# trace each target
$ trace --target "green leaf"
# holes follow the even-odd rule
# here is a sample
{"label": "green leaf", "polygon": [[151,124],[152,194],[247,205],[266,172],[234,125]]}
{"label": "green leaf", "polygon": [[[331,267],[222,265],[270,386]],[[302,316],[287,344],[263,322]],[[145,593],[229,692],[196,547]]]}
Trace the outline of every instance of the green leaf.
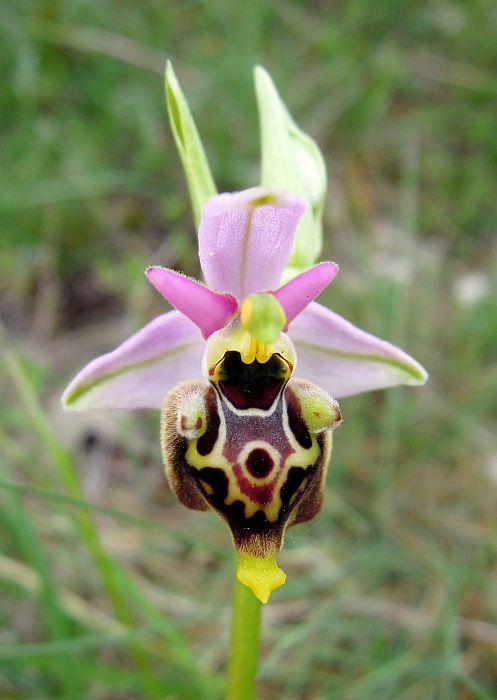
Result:
{"label": "green leaf", "polygon": [[327,186],[326,168],[322,154],[315,141],[298,127],[278,93],[270,76],[264,68],[256,66],[254,72],[260,122],[262,160],[261,165],[261,185],[273,188],[282,188],[299,196],[305,200],[307,208],[298,226],[294,244],[283,279],[285,281],[313,265],[319,258],[322,245],[322,215]]}
{"label": "green leaf", "polygon": [[216,188],[199,134],[185,98],[173,69],[172,64],[168,61],[166,69],[165,82],[166,99],[171,125],[175,141],[185,173],[192,203],[195,221],[198,227],[202,208],[208,199],[217,193]]}

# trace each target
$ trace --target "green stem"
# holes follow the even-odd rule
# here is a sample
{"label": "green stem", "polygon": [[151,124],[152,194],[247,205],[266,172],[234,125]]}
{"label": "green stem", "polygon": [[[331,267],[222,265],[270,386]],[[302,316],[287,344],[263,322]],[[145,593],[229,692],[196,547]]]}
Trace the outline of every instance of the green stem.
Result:
{"label": "green stem", "polygon": [[235,576],[233,590],[230,652],[228,666],[226,700],[253,700],[255,696],[255,676],[257,671],[259,647],[261,612],[261,603],[247,586],[241,584]]}

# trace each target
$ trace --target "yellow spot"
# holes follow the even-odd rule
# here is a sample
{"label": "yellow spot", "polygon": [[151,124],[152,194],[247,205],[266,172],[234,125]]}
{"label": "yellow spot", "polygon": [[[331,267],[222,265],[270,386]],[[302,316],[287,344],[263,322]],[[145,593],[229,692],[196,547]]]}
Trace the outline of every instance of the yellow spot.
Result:
{"label": "yellow spot", "polygon": [[259,342],[257,351],[257,355],[259,362],[263,363],[269,360],[271,356],[271,354],[268,349],[268,345],[265,343]]}
{"label": "yellow spot", "polygon": [[244,301],[241,306],[240,312],[241,318],[241,323],[243,327],[247,327],[253,315],[254,305],[254,300],[253,296],[248,296]]}
{"label": "yellow spot", "polygon": [[206,493],[211,496],[214,494],[214,490],[210,484],[209,484],[205,481],[201,479],[200,478],[200,483]]}
{"label": "yellow spot", "polygon": [[277,196],[274,194],[268,193],[270,194],[263,195],[251,201],[251,205],[254,210],[257,206],[265,205],[271,205],[277,203]]}
{"label": "yellow spot", "polygon": [[258,599],[263,603],[267,603],[272,591],[285,583],[286,577],[285,573],[277,566],[275,555],[269,555],[266,557],[258,557],[244,553],[239,553],[238,562],[237,577],[240,582],[250,588]]}
{"label": "yellow spot", "polygon": [[251,364],[255,359],[257,354],[258,348],[258,343],[256,339],[248,333],[244,332],[243,344],[240,350],[242,361],[246,364]]}

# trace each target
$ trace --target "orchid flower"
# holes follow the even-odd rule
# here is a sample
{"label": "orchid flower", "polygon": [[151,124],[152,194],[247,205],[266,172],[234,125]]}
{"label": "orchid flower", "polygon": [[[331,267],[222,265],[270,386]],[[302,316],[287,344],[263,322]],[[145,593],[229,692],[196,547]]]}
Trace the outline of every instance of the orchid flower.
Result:
{"label": "orchid flower", "polygon": [[167,477],[180,502],[195,510],[214,509],[229,526],[238,555],[238,579],[250,587],[259,599],[266,603],[272,590],[284,582],[285,576],[275,563],[287,526],[311,519],[320,509],[333,430],[342,421],[337,398],[399,384],[424,384],[427,372],[402,350],[365,332],[313,300],[334,278],[339,268],[333,262],[321,262],[279,286],[291,252],[298,223],[305,210],[305,202],[294,194],[259,187],[232,194],[213,195],[202,209],[199,230],[199,257],[205,284],[168,269],[152,266],[146,272],[148,279],[175,309],[158,317],[111,352],[90,362],[72,381],[63,395],[64,407],[75,410],[149,408],[162,409],[161,439]]}
{"label": "orchid flower", "polygon": [[327,188],[324,161],[317,144],[296,125],[277,92],[268,73],[258,66],[255,71],[262,140],[261,187],[218,196],[198,131],[170,63],[166,70],[166,94],[173,132],[188,183],[195,218],[199,225],[199,257],[205,284],[168,269],[152,266],[146,272],[148,279],[175,309],[158,317],[114,350],[85,366],[70,384],[63,395],[64,407],[75,410],[149,408],[162,409],[161,442],[167,478],[180,502],[195,510],[213,509],[229,526],[238,557],[237,576],[263,603],[286,578],[275,562],[287,527],[311,519],[320,510],[333,433],[342,418],[336,398],[399,384],[423,384],[427,372],[403,351],[361,330],[314,301],[336,276],[339,267],[330,261],[316,264],[321,246],[323,205]]}

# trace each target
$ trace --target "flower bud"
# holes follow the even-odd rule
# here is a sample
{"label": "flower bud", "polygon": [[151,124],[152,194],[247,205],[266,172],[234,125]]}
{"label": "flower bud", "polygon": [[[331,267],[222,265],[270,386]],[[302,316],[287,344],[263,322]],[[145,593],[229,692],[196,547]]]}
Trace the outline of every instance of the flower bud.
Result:
{"label": "flower bud", "polygon": [[268,187],[285,189],[301,197],[307,204],[306,210],[298,226],[293,247],[282,281],[284,282],[310,267],[318,260],[322,246],[322,215],[327,186],[326,168],[322,154],[315,141],[298,127],[279,95],[269,74],[258,65],[255,69],[255,81],[260,120],[261,142],[261,184]]}

